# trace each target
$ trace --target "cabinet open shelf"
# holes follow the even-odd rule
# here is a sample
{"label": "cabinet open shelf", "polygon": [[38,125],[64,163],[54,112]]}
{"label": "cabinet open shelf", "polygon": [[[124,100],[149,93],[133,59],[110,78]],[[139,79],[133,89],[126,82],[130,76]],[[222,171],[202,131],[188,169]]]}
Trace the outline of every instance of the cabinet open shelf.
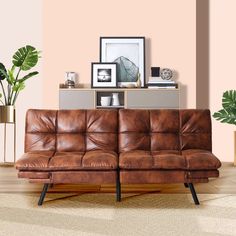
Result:
{"label": "cabinet open shelf", "polygon": [[[105,90],[96,90],[95,92],[96,96],[95,94],[96,101],[95,102],[96,108],[124,108],[125,100],[125,93],[124,91],[110,90],[109,91]],[[106,106],[103,106],[101,103],[101,98],[104,97],[109,97],[111,98],[111,102],[110,105]],[[119,102],[117,105],[112,105],[113,103],[113,93],[118,94],[118,98]]]}

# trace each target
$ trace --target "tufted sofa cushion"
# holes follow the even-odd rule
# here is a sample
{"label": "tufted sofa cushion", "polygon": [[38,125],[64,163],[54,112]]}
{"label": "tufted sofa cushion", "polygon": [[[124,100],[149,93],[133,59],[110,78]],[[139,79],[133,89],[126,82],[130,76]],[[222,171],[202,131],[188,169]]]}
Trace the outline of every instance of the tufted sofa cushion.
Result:
{"label": "tufted sofa cushion", "polygon": [[174,150],[179,151],[189,149],[202,149],[211,151],[211,125],[210,110],[199,110],[194,109],[178,110],[127,110],[119,110],[119,152],[138,150],[152,151],[169,150]]}
{"label": "tufted sofa cushion", "polygon": [[57,111],[47,110],[28,110],[26,117],[25,151],[25,152],[36,151],[41,151],[74,152],[84,152],[94,150],[107,150],[117,152],[117,141],[118,119],[116,110],[61,110]]}

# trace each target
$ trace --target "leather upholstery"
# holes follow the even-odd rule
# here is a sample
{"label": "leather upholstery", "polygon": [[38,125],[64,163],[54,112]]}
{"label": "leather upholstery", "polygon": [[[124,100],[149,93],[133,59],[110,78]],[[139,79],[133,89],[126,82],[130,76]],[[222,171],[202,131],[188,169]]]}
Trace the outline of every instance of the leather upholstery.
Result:
{"label": "leather upholstery", "polygon": [[181,150],[192,149],[202,149],[211,151],[212,147],[211,134],[211,122],[210,111],[208,110],[202,110],[190,109],[188,110],[180,110],[180,134]]}
{"label": "leather upholstery", "polygon": [[82,160],[84,153],[82,152],[56,152],[55,154],[50,160],[48,164],[48,166],[50,169],[51,170],[72,170],[81,169],[82,167]]}
{"label": "leather upholstery", "polygon": [[180,110],[137,110],[133,109],[113,110],[99,110],[28,110],[26,118],[25,153],[22,158],[17,161],[16,168],[20,170],[19,177],[28,177],[34,182],[77,183],[114,183],[118,166],[120,170],[121,183],[159,183],[182,182],[207,182],[209,177],[217,177],[219,173],[217,170],[222,163],[211,153],[211,119],[209,110],[186,109]]}
{"label": "leather upholstery", "polygon": [[28,170],[26,171],[35,170],[41,170],[39,171],[47,170],[48,168],[48,163],[51,157],[53,156],[54,152],[50,151],[32,151],[34,152],[29,152],[24,154],[16,163],[16,169],[23,170]]}
{"label": "leather upholstery", "polygon": [[28,110],[26,117],[26,125],[25,146],[25,152],[34,151],[55,151],[55,147],[56,143],[55,141],[56,125],[56,121],[57,111],[47,110]]}
{"label": "leather upholstery", "polygon": [[153,168],[160,169],[165,169],[182,170],[186,169],[186,161],[184,157],[184,156],[178,154],[174,154],[166,152],[165,154],[153,154]]}
{"label": "leather upholstery", "polygon": [[217,169],[221,167],[221,162],[217,159],[218,158],[209,151],[205,150],[187,150],[182,152],[182,155],[185,156],[187,165],[187,169],[192,170],[213,170]]}
{"label": "leather upholstery", "polygon": [[118,165],[118,157],[116,153],[112,151],[94,150],[96,151],[90,151],[86,152],[83,158],[82,164],[84,169],[116,169]]}
{"label": "leather upholstery", "polygon": [[119,165],[121,169],[148,169],[152,168],[153,164],[153,160],[150,152],[148,151],[139,150],[135,151],[130,151],[121,153],[119,157]]}
{"label": "leather upholstery", "polygon": [[82,171],[84,170],[80,171],[56,171],[52,172],[51,182],[57,184],[79,184],[77,183],[84,184],[113,184],[117,181],[116,180],[117,171],[111,170],[113,171],[104,171],[106,170],[100,171],[91,171],[93,170],[87,171]]}
{"label": "leather upholstery", "polygon": [[150,139],[149,135],[150,127],[150,121],[149,111],[147,110],[120,110],[119,113],[119,150],[120,152],[124,151],[143,150],[150,151]]}
{"label": "leather upholstery", "polygon": [[152,169],[186,169],[186,164],[184,156],[183,156],[166,151],[167,152],[162,152],[161,154],[153,153],[147,151],[137,150],[139,151],[134,151],[124,152],[120,154],[119,161],[119,165],[121,169]]}

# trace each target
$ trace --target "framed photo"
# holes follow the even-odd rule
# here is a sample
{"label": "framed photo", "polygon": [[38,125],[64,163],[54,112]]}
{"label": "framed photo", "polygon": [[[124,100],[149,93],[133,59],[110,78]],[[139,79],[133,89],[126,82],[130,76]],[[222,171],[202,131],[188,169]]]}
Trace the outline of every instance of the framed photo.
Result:
{"label": "framed photo", "polygon": [[91,68],[91,87],[94,88],[116,88],[117,86],[117,63],[92,63]]}
{"label": "framed photo", "polygon": [[117,62],[117,79],[119,87],[125,87],[131,84],[137,84],[138,80],[141,79],[141,87],[145,87],[145,37],[100,37],[100,62]]}

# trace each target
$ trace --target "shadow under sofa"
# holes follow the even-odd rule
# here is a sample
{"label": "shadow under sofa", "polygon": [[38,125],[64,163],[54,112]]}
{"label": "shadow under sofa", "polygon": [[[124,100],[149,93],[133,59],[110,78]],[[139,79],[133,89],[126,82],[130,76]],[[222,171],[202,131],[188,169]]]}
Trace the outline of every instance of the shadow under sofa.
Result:
{"label": "shadow under sofa", "polygon": [[212,153],[211,128],[210,110],[189,109],[179,110],[164,109],[158,110],[128,109],[112,110],[108,109],[86,110],[40,110],[32,109],[27,111],[26,117],[25,140],[25,153],[16,163],[19,178],[28,178],[31,183],[40,183],[44,185],[38,204],[42,206],[48,187],[52,184],[116,184],[116,200],[121,201],[121,184],[184,183],[185,187],[189,187],[195,204],[199,203],[193,184],[207,182],[210,177],[218,177],[221,163]]}

